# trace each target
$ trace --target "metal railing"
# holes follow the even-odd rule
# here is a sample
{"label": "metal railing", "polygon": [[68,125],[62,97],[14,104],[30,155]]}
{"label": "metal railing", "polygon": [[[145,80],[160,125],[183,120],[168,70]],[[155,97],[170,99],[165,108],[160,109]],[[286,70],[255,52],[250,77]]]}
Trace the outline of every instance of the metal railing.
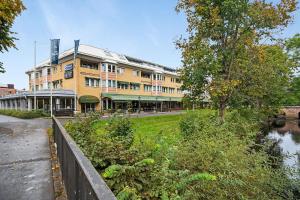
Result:
{"label": "metal railing", "polygon": [[56,144],[57,151],[57,155],[59,160],[62,174],[62,178],[66,189],[67,195],[70,200],[76,199],[85,200],[116,200],[116,198],[112,192],[98,173],[89,160],[85,157],[83,153],[79,148],[74,141],[69,135],[59,121],[53,116],[53,126],[54,140]]}

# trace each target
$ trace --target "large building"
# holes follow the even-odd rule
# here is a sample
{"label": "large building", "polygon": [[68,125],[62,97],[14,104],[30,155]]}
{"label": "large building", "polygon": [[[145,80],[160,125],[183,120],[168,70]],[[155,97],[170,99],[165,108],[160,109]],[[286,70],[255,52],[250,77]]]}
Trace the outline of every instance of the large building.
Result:
{"label": "large building", "polygon": [[[29,86],[29,91],[20,94],[7,96],[0,98],[0,108],[29,109],[42,109],[48,111],[50,110],[50,96],[53,96],[53,110],[58,112],[60,110],[75,110],[79,112],[87,112],[97,110],[114,110],[149,111],[168,111],[176,109],[181,109],[182,105],[181,101],[183,96],[181,89],[181,82],[175,69],[117,53],[87,45],[80,45],[77,57],[74,64],[74,49],[70,49],[64,52],[59,55],[59,64],[50,68],[50,60],[46,60],[34,68],[27,71]],[[51,93],[51,85],[53,88]]]}
{"label": "large building", "polygon": [[14,88],[14,84],[1,84],[0,82],[0,97],[2,96],[11,95],[9,94],[14,94],[16,93],[16,89]]}

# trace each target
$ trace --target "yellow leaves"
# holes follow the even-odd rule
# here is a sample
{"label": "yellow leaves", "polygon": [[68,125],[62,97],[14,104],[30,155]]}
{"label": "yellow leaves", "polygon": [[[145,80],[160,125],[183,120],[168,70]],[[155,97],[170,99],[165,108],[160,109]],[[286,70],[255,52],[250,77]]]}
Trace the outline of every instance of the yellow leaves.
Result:
{"label": "yellow leaves", "polygon": [[226,96],[230,94],[241,82],[240,80],[223,80],[221,81],[214,81],[210,84],[209,88],[210,92],[211,95],[215,97]]}

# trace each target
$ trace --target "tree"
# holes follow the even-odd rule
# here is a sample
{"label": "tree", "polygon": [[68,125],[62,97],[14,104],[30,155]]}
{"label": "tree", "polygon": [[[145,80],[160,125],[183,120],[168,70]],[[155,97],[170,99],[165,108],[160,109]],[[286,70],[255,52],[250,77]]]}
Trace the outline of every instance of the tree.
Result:
{"label": "tree", "polygon": [[293,77],[290,84],[290,87],[288,87],[284,94],[285,94],[285,99],[284,97],[283,105],[294,106],[300,105],[300,77]]}
{"label": "tree", "polygon": [[[262,40],[268,39],[272,40],[273,32],[286,27],[292,20],[291,13],[296,10],[297,0],[283,0],[278,4],[267,3],[263,0],[256,0],[254,1],[246,0],[179,0],[176,10],[185,12],[187,17],[189,37],[178,41],[177,44],[178,48],[182,49],[183,65],[182,76],[184,80],[191,80],[183,85],[188,89],[193,86],[202,91],[209,90],[212,98],[219,110],[219,117],[223,123],[225,110],[233,95],[242,81],[240,78],[244,76],[243,72],[251,70],[253,61],[255,62],[259,52],[256,51]],[[210,80],[208,85],[206,80]]]}
{"label": "tree", "polygon": [[297,67],[300,67],[300,34],[297,34],[295,35],[291,38],[290,38],[287,40],[285,46],[286,44],[286,49],[289,55],[293,60],[296,64],[297,62]]}
{"label": "tree", "polygon": [[[1,0],[0,3],[0,52],[2,53],[12,47],[16,49],[15,41],[17,38],[13,36],[17,33],[10,31],[12,27],[16,17],[21,14],[21,13],[25,8],[21,0]],[[0,61],[0,73],[4,72],[3,64]]]}
{"label": "tree", "polygon": [[241,80],[241,84],[238,85],[232,96],[230,103],[231,106],[236,107],[243,105],[247,106],[256,107],[260,109],[264,108],[268,109],[273,107],[275,108],[280,106],[285,96],[285,92],[289,85],[289,81],[291,76],[292,76],[293,70],[296,66],[294,62],[290,59],[288,55],[284,50],[284,48],[278,45],[261,45],[256,47],[257,57],[251,62],[251,68],[245,68],[239,80]]}

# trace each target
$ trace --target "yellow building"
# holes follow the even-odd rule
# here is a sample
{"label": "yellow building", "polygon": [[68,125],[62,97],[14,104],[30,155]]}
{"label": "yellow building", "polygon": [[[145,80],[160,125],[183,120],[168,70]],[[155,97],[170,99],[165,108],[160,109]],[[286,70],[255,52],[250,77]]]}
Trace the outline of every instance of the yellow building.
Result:
{"label": "yellow building", "polygon": [[[77,57],[74,64],[74,49],[67,50],[59,55],[59,64],[50,68],[48,60],[40,64],[36,67],[26,72],[29,79],[29,95],[27,95],[30,100],[27,103],[27,108],[33,108],[49,110],[51,84],[53,87],[53,110],[76,110],[80,112],[87,112],[93,110],[131,110],[132,112],[141,111],[168,111],[182,108],[181,100],[183,96],[181,89],[182,84],[175,69],[170,68],[160,65],[139,59],[102,49],[87,45],[80,45]],[[76,105],[73,104],[75,99]]]}

